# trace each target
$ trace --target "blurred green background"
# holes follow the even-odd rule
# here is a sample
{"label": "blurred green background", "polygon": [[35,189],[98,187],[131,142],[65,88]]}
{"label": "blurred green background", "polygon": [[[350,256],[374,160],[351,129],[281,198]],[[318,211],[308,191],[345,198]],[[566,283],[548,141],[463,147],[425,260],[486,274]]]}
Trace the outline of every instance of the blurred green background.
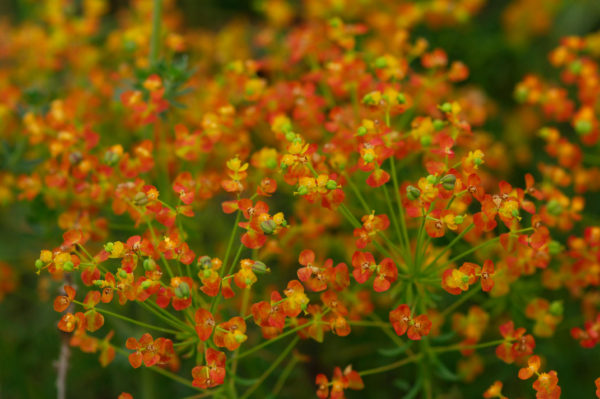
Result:
{"label": "blurred green background", "polygon": [[[35,273],[34,262],[41,248],[51,248],[59,242],[62,233],[56,225],[58,211],[48,209],[38,197],[33,204],[17,203],[0,209],[0,259],[12,265],[19,275],[20,288],[0,302],[0,399],[55,398],[56,371],[52,363],[58,358],[61,334],[56,325],[59,318],[51,307],[58,284],[41,291],[38,277]],[[509,121],[517,106],[512,97],[514,85],[527,73],[533,72],[557,80],[557,72],[549,65],[547,55],[562,36],[586,34],[600,29],[600,0],[539,1],[554,8],[550,29],[546,33],[515,42],[510,36],[517,34],[504,28],[502,23],[504,12],[519,1],[489,0],[483,10],[466,26],[437,30],[419,27],[413,36],[424,36],[433,46],[447,50],[450,60],[459,59],[469,66],[471,73],[467,84],[479,86],[497,106],[497,111],[483,128],[511,146],[514,136]],[[98,354],[86,354],[73,348],[68,378],[68,397],[83,399],[115,398],[123,391],[133,394],[134,398],[177,398],[191,395],[196,392],[144,368],[133,370],[125,357],[118,355],[108,368],[102,369],[97,362]],[[279,397],[315,397],[314,375],[320,372],[330,375],[334,366],[351,364],[358,370],[384,365],[394,359],[376,355],[377,348],[394,346],[383,333],[355,328],[353,334],[343,339],[328,335],[323,345],[312,341],[302,341],[297,348],[314,360],[296,367]],[[593,381],[600,376],[600,349],[584,350],[570,338],[569,328],[582,323],[578,304],[566,302],[564,320],[553,339],[538,339],[536,351],[545,355],[558,370],[564,399],[592,398]],[[502,392],[511,399],[534,398],[531,382],[516,380],[517,369],[497,360],[491,348],[480,351],[486,364],[485,372],[469,387],[460,382],[443,382],[447,398],[478,398],[494,380],[510,381]],[[186,24],[217,30],[235,17],[259,22],[260,18],[252,2],[229,0],[180,0],[179,5],[185,10]],[[347,391],[347,398],[402,398],[403,381],[413,381],[415,371],[409,366],[387,373],[365,378],[366,391]],[[207,209],[185,224],[191,227],[206,222],[210,213],[210,224],[220,230],[213,236],[222,237],[229,234],[230,218],[220,212],[219,198]],[[265,356],[252,357],[242,362],[240,375],[246,379],[260,376],[287,343],[276,343]],[[0,0],[0,19],[7,18],[13,23],[23,22],[36,1]],[[144,331],[127,323],[107,317],[105,327],[96,335],[102,337],[111,329],[117,331],[112,343],[121,344],[130,336],[139,337]],[[533,322],[524,318],[518,309],[520,302],[518,293],[501,300],[512,313],[517,324],[531,329]],[[585,212],[600,220],[600,202],[589,195]],[[264,398],[271,389],[278,375],[278,371],[253,397]],[[126,1],[111,0],[111,12],[104,20],[108,25],[117,8],[128,6]],[[441,357],[450,368],[462,357],[457,353],[448,353]],[[210,245],[210,236],[195,232],[189,240]],[[491,325],[481,342],[498,338],[497,326]],[[145,318],[135,304],[127,304],[125,312]],[[539,151],[534,151],[531,165],[547,158]],[[550,300],[568,295],[562,290],[543,296]],[[516,292],[530,290],[531,284],[524,280]],[[521,179],[525,169],[518,168],[513,171],[514,179]],[[110,216],[111,222],[125,224],[127,218]],[[133,230],[120,232],[121,241],[134,234]],[[182,370],[191,370],[191,360],[183,360]],[[287,268],[287,277],[293,278],[296,268]],[[45,301],[40,301],[40,291],[49,293]],[[380,308],[379,315],[386,320],[388,314]],[[533,139],[532,148],[541,144]],[[275,282],[271,275],[266,283]],[[469,306],[459,308],[464,312]]]}

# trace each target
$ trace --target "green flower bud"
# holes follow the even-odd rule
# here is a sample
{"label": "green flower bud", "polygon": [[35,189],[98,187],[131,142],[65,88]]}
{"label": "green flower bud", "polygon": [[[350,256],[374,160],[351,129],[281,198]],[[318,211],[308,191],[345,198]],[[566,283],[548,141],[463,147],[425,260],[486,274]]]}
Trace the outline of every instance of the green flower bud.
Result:
{"label": "green flower bud", "polygon": [[268,221],[263,221],[260,226],[264,233],[267,234],[273,234],[276,229],[277,225],[276,224],[273,220],[266,220]]}
{"label": "green flower bud", "polygon": [[292,142],[296,137],[296,134],[293,132],[290,131],[286,133],[285,138],[288,142]]}
{"label": "green flower bud", "polygon": [[420,140],[421,145],[425,147],[428,147],[432,142],[432,138],[429,136],[423,136]]}
{"label": "green flower bud", "polygon": [[211,274],[212,274],[211,269],[205,269],[203,272],[204,279],[205,278],[210,278]]}
{"label": "green flower bud", "polygon": [[326,188],[329,190],[335,190],[337,187],[337,182],[333,180],[328,180],[328,182],[326,184]]}
{"label": "green flower bud", "polygon": [[515,218],[519,217],[519,211],[517,209],[513,209],[511,213],[511,215]]}
{"label": "green flower bud", "polygon": [[283,125],[282,126],[282,130],[287,133],[288,131],[289,133],[292,129],[292,128],[291,124],[287,123]]}
{"label": "green flower bud", "polygon": [[456,176],[451,174],[448,174],[441,179],[440,182],[444,188],[444,189],[448,190],[452,190],[455,188],[456,180]]}
{"label": "green flower bud", "polygon": [[301,305],[300,305],[302,310],[303,310],[305,313],[308,305],[308,304],[309,303],[301,303]]}
{"label": "green flower bud", "polygon": [[44,263],[41,259],[37,259],[35,263],[35,267],[38,269],[42,269],[44,265]]}
{"label": "green flower bud", "polygon": [[300,186],[298,189],[298,194],[302,196],[308,194],[308,188],[305,186]]}
{"label": "green flower bud", "polygon": [[514,94],[515,100],[519,103],[523,103],[527,100],[529,93],[528,89],[521,87],[517,89]]}
{"label": "green flower bud", "polygon": [[144,269],[151,272],[154,271],[156,271],[156,263],[153,259],[149,258],[145,260],[144,259],[143,265]]}
{"label": "green flower bud", "polygon": [[554,216],[557,216],[561,214],[563,209],[562,210],[562,205],[555,199],[551,199],[547,204],[547,209],[550,214]]}
{"label": "green flower bud", "polygon": [[357,135],[359,136],[363,136],[367,134],[368,132],[367,128],[363,126],[360,126],[357,130]]}
{"label": "green flower bud", "polygon": [[137,46],[136,42],[132,40],[125,40],[123,43],[123,49],[128,52],[132,52],[136,50]]}
{"label": "green flower bud", "polygon": [[189,298],[191,294],[189,285],[185,282],[182,282],[178,285],[180,286],[176,288],[175,291],[179,290],[185,299]]}
{"label": "green flower bud", "polygon": [[151,287],[153,282],[151,281],[153,280],[146,280],[141,283],[141,286],[143,289],[147,289]]}
{"label": "green flower bud", "polygon": [[118,154],[110,150],[109,150],[105,152],[104,156],[104,160],[106,164],[110,166],[115,164],[119,161],[119,157],[120,158]]}
{"label": "green flower bud", "polygon": [[562,246],[559,242],[555,241],[551,241],[548,245],[548,247],[550,255],[557,255],[561,253],[562,251]]}
{"label": "green flower bud", "polygon": [[580,60],[576,60],[572,62],[571,62],[568,67],[571,73],[575,74],[579,74],[582,70],[583,65],[581,61]]}
{"label": "green flower bud", "polygon": [[110,252],[112,251],[114,247],[114,243],[111,242],[107,243],[104,247],[104,248],[106,252]]}
{"label": "green flower bud", "polygon": [[69,261],[63,264],[63,270],[67,272],[70,272],[74,270],[74,266],[73,262]]}
{"label": "green flower bud", "polygon": [[247,338],[247,336],[243,334],[235,334],[235,338],[238,343],[243,343]]}
{"label": "green flower bud", "polygon": [[125,270],[121,270],[119,273],[119,274],[122,279],[126,279],[128,278],[128,274]]}
{"label": "green flower bud", "polygon": [[208,256],[205,255],[205,256],[200,257],[197,262],[198,267],[202,266],[204,269],[211,268],[212,266],[212,259]]}
{"label": "green flower bud", "polygon": [[403,93],[399,93],[397,97],[397,100],[399,104],[405,104],[406,102],[406,98],[404,94]]}
{"label": "green flower bud", "polygon": [[286,163],[282,162],[280,166],[280,167],[282,170],[286,170],[288,167],[288,165]]}
{"label": "green flower bud", "polygon": [[380,69],[385,68],[387,65],[387,61],[385,57],[378,57],[375,61],[374,66],[375,64],[375,68]]}
{"label": "green flower bud", "polygon": [[458,216],[455,216],[455,224],[460,225],[464,222],[464,216],[460,215],[456,215]]}
{"label": "green flower bud", "polygon": [[413,186],[408,186],[406,190],[407,190],[407,196],[409,200],[413,201],[419,198],[421,194],[420,190]]}
{"label": "green flower bud", "polygon": [[301,141],[303,140],[299,137],[297,137],[293,139],[292,142],[293,143],[295,144],[303,142]]}
{"label": "green flower bud", "polygon": [[272,159],[267,160],[266,164],[268,168],[273,169],[275,169],[277,167],[277,163],[276,159],[270,158]]}
{"label": "green flower bud", "polygon": [[450,103],[446,102],[441,105],[440,108],[443,112],[448,113],[452,111],[452,105]]}
{"label": "green flower bud", "polygon": [[138,192],[133,199],[133,203],[137,205],[143,206],[147,204],[148,203],[148,199],[145,193],[141,192]]}
{"label": "green flower bud", "polygon": [[464,275],[465,276],[462,276],[461,280],[463,281],[461,282],[467,283],[469,281],[469,277],[468,275]]}
{"label": "green flower bud", "polygon": [[256,274],[261,274],[270,273],[270,270],[263,262],[257,261],[252,265],[252,271]]}
{"label": "green flower bud", "polygon": [[101,280],[94,280],[93,283],[95,285],[98,287],[101,287],[103,283],[103,281]]}
{"label": "green flower bud", "polygon": [[590,121],[586,120],[578,120],[575,125],[575,129],[578,134],[580,135],[584,135],[590,133],[593,127]]}
{"label": "green flower bud", "polygon": [[366,95],[365,95],[362,100],[363,103],[373,105],[374,103],[374,101],[371,94],[370,93]]}
{"label": "green flower bud", "polygon": [[372,154],[368,153],[363,156],[363,159],[365,163],[369,163],[373,161],[374,161],[374,156]]}
{"label": "green flower bud", "polygon": [[443,120],[437,119],[433,121],[433,124],[435,131],[439,131],[441,130],[445,127],[445,123]]}
{"label": "green flower bud", "polygon": [[251,285],[252,284],[252,280],[250,278],[246,278],[248,279],[245,279],[245,283],[247,287]]}
{"label": "green flower bud", "polygon": [[484,162],[483,161],[482,159],[478,157],[479,158],[475,158],[474,163],[479,166],[480,165]]}
{"label": "green flower bud", "polygon": [[431,184],[435,184],[437,180],[437,178],[436,177],[432,175],[428,175],[427,177],[427,181]]}
{"label": "green flower bud", "polygon": [[564,311],[564,308],[563,301],[556,300],[551,303],[549,309],[549,313],[556,316],[562,316]]}

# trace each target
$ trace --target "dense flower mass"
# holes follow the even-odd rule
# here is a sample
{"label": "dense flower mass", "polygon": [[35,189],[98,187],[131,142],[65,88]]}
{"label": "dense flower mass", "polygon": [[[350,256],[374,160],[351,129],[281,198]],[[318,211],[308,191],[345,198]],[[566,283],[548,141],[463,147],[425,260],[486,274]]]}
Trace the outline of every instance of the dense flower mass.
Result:
{"label": "dense flower mass", "polygon": [[[0,40],[0,71],[0,128],[20,149],[15,158],[22,168],[0,170],[0,201],[8,207],[18,203],[51,209],[58,221],[52,221],[51,240],[29,248],[39,280],[62,290],[53,303],[66,343],[88,353],[100,352],[100,365],[107,367],[117,354],[127,356],[133,369],[144,365],[204,395],[225,398],[276,397],[297,364],[309,361],[302,341],[315,340],[325,349],[307,372],[318,398],[368,397],[372,376],[413,364],[388,397],[462,397],[449,385],[461,380],[487,386],[475,395],[503,399],[508,386],[532,377],[536,399],[560,399],[559,373],[567,375],[569,365],[539,351],[543,341],[570,330],[569,344],[556,350],[597,350],[600,339],[600,230],[586,214],[586,195],[600,190],[600,169],[592,165],[600,136],[600,34],[564,37],[549,54],[549,64],[560,72],[558,81],[528,73],[514,88],[514,101],[536,135],[522,138],[545,156],[539,163],[525,162],[483,128],[496,107],[481,89],[471,84],[469,66],[419,35],[423,26],[461,28],[485,5],[485,0],[386,1],[302,1],[268,0],[256,2],[265,22],[253,27],[235,22],[217,34],[184,28],[182,13],[171,0],[135,0],[111,28],[102,24],[110,9],[108,0],[47,0],[39,12],[45,24],[5,25],[11,34]],[[516,1],[503,13],[507,31],[543,1]],[[16,290],[18,282],[10,265],[0,261],[0,299]],[[529,26],[509,35],[516,43],[544,33],[544,27]],[[327,350],[329,343],[347,340],[358,335],[361,345],[344,350]],[[591,380],[588,387],[568,397],[591,397],[595,391]],[[483,371],[490,364],[513,371],[495,375]],[[261,388],[274,375],[271,397]],[[461,353],[458,363],[441,355],[447,352]],[[550,6],[542,16],[550,22],[556,13]],[[263,371],[252,358],[271,363]]]}

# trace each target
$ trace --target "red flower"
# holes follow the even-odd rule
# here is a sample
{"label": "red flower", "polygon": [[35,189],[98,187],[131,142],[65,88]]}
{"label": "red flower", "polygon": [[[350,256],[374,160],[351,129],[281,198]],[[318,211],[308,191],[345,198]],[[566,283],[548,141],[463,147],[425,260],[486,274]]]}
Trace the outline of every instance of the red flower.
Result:
{"label": "red flower", "polygon": [[196,311],[195,316],[195,329],[197,333],[200,340],[205,341],[209,339],[213,331],[215,326],[215,322],[212,313],[206,310],[201,308]]}
{"label": "red flower", "polygon": [[532,335],[524,335],[526,331],[524,328],[519,328],[515,331],[513,321],[510,321],[500,326],[500,331],[505,340],[505,342],[499,345],[496,349],[496,354],[498,358],[509,364],[513,363],[516,358],[528,355],[530,355],[535,347],[535,341]]}
{"label": "red flower", "polygon": [[405,304],[399,306],[389,314],[389,319],[397,335],[401,336],[406,332],[409,339],[416,340],[420,340],[423,336],[427,336],[431,330],[432,324],[427,315],[421,315],[411,319],[411,316],[410,308]]}
{"label": "red flower", "polygon": [[216,350],[212,348],[207,348],[205,354],[206,366],[197,366],[192,369],[193,385],[202,389],[208,389],[223,384],[226,373],[225,365],[226,363],[226,357],[225,353]]}
{"label": "red flower", "polygon": [[54,310],[58,312],[63,312],[70,305],[71,301],[75,298],[76,292],[71,286],[65,285],[64,290],[67,295],[65,296],[59,296],[55,298],[54,305]]}
{"label": "red flower", "polygon": [[380,292],[388,290],[393,282],[397,280],[398,274],[397,268],[392,259],[388,258],[383,259],[381,263],[377,265],[374,258],[371,253],[356,251],[352,258],[352,264],[354,268],[353,275],[357,282],[361,284],[367,281],[373,275],[374,271],[377,271],[377,276],[374,281],[374,289],[376,292]]}
{"label": "red flower", "polygon": [[525,380],[529,378],[535,373],[537,373],[540,367],[540,358],[537,356],[532,356],[528,361],[528,367],[520,369],[518,375],[519,379]]}
{"label": "red flower", "polygon": [[246,330],[246,325],[244,319],[240,317],[234,317],[227,322],[218,325],[214,334],[213,340],[216,346],[221,347],[225,347],[231,351],[237,349],[243,341],[244,342],[248,337],[244,334]]}
{"label": "red flower", "polygon": [[282,299],[281,295],[276,291],[273,291],[271,295],[271,299],[270,303],[263,301],[252,305],[251,310],[256,324],[262,327],[275,327],[280,329],[284,329],[286,315],[280,302]]}
{"label": "red flower", "polygon": [[159,338],[154,341],[151,336],[152,335],[145,333],[138,342],[135,338],[128,338],[126,344],[126,348],[137,351],[129,355],[129,361],[134,368],[140,367],[143,362],[146,367],[150,367],[156,364],[163,364],[169,362],[174,356],[173,344],[171,340],[163,338]]}

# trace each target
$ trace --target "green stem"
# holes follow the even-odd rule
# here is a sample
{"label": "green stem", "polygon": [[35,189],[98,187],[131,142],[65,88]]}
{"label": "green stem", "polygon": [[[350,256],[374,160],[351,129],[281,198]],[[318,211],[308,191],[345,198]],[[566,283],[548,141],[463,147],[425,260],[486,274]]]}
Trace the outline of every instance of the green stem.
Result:
{"label": "green stem", "polygon": [[[245,314],[247,310],[250,294],[250,289],[248,288],[244,290],[242,301],[242,306],[240,314]],[[233,358],[233,363],[231,367],[232,374],[235,375],[237,371],[238,361],[237,355],[239,354],[239,347],[234,351]],[[232,378],[230,381],[230,386],[232,390],[235,390],[235,380]]]}
{"label": "green stem", "polygon": [[400,361],[384,366],[364,371],[357,373],[361,376],[376,374],[394,369],[410,363],[418,361],[424,355],[421,353],[414,355]]}
{"label": "green stem", "polygon": [[462,297],[456,301],[451,305],[443,311],[437,315],[434,319],[435,321],[439,320],[443,318],[473,296],[478,293],[481,288],[481,284],[467,293],[460,296]]}
{"label": "green stem", "polygon": [[88,257],[93,263],[93,264],[97,264],[96,263],[94,259],[89,253],[81,244],[77,243],[77,245]]}
{"label": "green stem", "polygon": [[154,66],[156,63],[158,55],[160,43],[161,14],[162,12],[162,0],[153,0],[152,26],[152,30],[150,46],[149,60],[150,66]]}
{"label": "green stem", "polygon": [[500,340],[492,341],[490,342],[472,345],[467,345],[459,344],[447,346],[443,347],[431,348],[431,351],[437,353],[442,353],[457,350],[467,350],[478,349],[493,346],[500,345],[506,341],[502,339]]}
{"label": "green stem", "polygon": [[[469,254],[475,251],[499,240],[500,240],[500,235],[483,243],[464,252],[451,259],[439,267],[433,270],[431,274],[433,274],[443,269],[449,265]],[[529,231],[534,229],[531,227],[528,228],[510,232],[513,234]]]}
{"label": "green stem", "polygon": [[[389,209],[398,239],[399,242],[402,243],[402,235],[400,230],[400,226],[394,210],[387,186],[384,184],[383,186],[387,204]],[[406,260],[406,253],[402,253],[402,257]]]}
{"label": "green stem", "polygon": [[328,313],[332,309],[328,309],[321,314],[321,315],[310,322],[297,327],[282,334],[275,338],[274,338],[254,347],[239,355],[238,358],[239,359],[243,358],[253,353],[274,342],[298,331],[304,328],[308,327],[316,322],[319,322],[324,315]]}
{"label": "green stem", "polygon": [[424,228],[426,219],[426,215],[424,214],[423,213],[423,218],[417,237],[417,242],[415,251],[414,255],[413,274],[417,274],[418,270],[418,266],[420,266],[419,261],[419,256],[420,252],[419,252],[422,241],[423,235],[425,229]]}
{"label": "green stem", "polygon": [[280,355],[263,374],[254,385],[249,388],[240,399],[245,399],[249,397],[279,365],[289,353],[296,345],[300,338],[298,335],[292,341]]}
{"label": "green stem", "polygon": [[189,326],[178,320],[176,321],[164,316],[164,315],[157,311],[147,304],[145,303],[147,302],[135,301],[138,303],[143,307],[149,311],[153,313],[167,323],[176,328],[183,328],[195,334],[195,330],[189,328]]}
{"label": "green stem", "polygon": [[272,391],[270,396],[276,397],[280,391],[283,387],[289,376],[298,362],[297,358],[293,357],[283,370]]}
{"label": "green stem", "polygon": [[[172,330],[154,326],[144,323],[138,321],[106,310],[93,307],[93,309],[97,311],[111,316],[116,317],[134,324],[141,326],[158,331],[173,334],[179,334],[182,332],[178,331]],[[72,302],[83,306],[88,306],[78,301],[72,300]]]}
{"label": "green stem", "polygon": [[409,253],[410,244],[408,238],[408,233],[406,225],[404,211],[399,190],[399,187],[394,156],[390,157],[392,176],[393,181],[394,185],[394,189],[399,210],[399,214],[400,222],[402,229],[404,242],[403,244],[406,253]]}
{"label": "green stem", "polygon": [[470,225],[464,230],[448,245],[437,255],[435,259],[424,268],[423,271],[424,272],[430,267],[436,263],[446,252],[450,249],[467,233],[475,226],[473,222],[471,225]]}
{"label": "green stem", "polygon": [[351,179],[349,175],[348,175],[346,171],[343,171],[342,174],[346,179],[346,180],[354,192],[366,213],[369,214],[372,210],[369,206],[360,192],[360,191],[356,185]]}

